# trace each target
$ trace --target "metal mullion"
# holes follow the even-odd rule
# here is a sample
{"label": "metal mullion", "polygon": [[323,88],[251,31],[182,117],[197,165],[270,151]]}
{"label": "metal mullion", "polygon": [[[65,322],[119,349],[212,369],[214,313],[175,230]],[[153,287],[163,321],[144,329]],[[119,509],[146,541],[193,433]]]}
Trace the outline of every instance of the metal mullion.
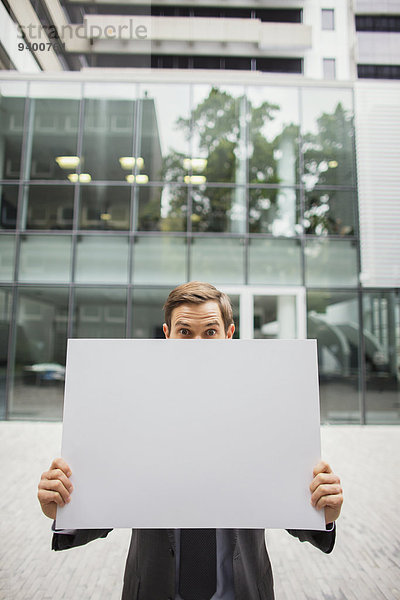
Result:
{"label": "metal mullion", "polygon": [[[192,221],[193,199],[192,193],[193,189],[192,185],[190,183],[187,187],[187,209],[186,254],[186,277],[187,281],[191,281],[191,268],[192,246]],[[189,143],[187,148],[189,157],[193,158],[193,118],[194,84],[191,82],[189,89],[189,100],[190,122],[190,130],[191,134],[189,138]],[[193,173],[191,169],[189,173]]]}
{"label": "metal mullion", "polygon": [[303,88],[299,86],[298,91],[299,131],[299,143],[298,147],[299,167],[299,188],[300,210],[300,219],[301,231],[300,235],[301,259],[301,267],[302,271],[301,275],[301,279],[303,287],[306,287],[306,263],[305,259],[306,239],[304,231],[304,219],[305,193],[304,186],[302,177],[304,169],[304,162],[302,150],[303,140],[303,132],[302,128],[303,124],[303,116],[302,112],[303,108]]}
{"label": "metal mullion", "polygon": [[[249,174],[249,153],[246,151],[245,190],[245,230],[243,239],[244,249],[243,257],[244,263],[244,283],[249,284],[249,247],[250,241],[249,220],[250,200],[249,185],[250,181]],[[245,86],[245,105],[246,117],[245,140],[245,147],[248,148],[250,140],[249,127],[250,118],[248,120],[249,107],[248,90],[248,86]]]}

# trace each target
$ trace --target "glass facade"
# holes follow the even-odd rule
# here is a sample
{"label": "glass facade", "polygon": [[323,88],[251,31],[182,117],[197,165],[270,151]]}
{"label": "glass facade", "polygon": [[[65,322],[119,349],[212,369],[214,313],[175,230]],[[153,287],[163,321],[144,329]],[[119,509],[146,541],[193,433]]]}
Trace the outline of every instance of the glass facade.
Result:
{"label": "glass facade", "polygon": [[[259,295],[253,290],[254,316],[250,329],[255,337],[289,337],[300,328],[295,298],[298,289],[306,290],[308,336],[319,339],[322,420],[330,422],[399,422],[398,368],[399,338],[399,301],[395,293],[366,292],[360,287],[352,92],[351,88],[179,83],[58,82],[59,81],[0,82],[0,300],[2,335],[0,339],[0,405],[2,416],[53,419],[61,417],[66,343],[67,337],[161,337],[162,306],[169,289],[187,280],[199,279],[230,288],[237,324],[236,338],[250,327],[243,320],[241,289],[262,289]],[[283,296],[271,289],[279,285],[295,290]]]}

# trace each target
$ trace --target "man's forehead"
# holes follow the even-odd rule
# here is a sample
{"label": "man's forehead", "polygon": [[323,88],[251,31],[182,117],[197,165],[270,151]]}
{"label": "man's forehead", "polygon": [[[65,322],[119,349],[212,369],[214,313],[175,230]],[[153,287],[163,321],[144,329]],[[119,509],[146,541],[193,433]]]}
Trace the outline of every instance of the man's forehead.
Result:
{"label": "man's forehead", "polygon": [[222,322],[222,317],[219,305],[214,301],[209,301],[200,304],[188,303],[182,304],[175,308],[172,312],[171,318],[172,322],[187,320],[217,321]]}

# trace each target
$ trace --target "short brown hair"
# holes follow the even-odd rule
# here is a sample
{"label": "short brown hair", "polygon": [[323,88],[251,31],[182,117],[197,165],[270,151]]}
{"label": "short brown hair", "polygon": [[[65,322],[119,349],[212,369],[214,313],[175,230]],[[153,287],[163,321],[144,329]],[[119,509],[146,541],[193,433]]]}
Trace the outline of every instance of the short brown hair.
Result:
{"label": "short brown hair", "polygon": [[233,315],[231,302],[228,296],[209,283],[196,281],[192,281],[187,283],[180,285],[171,291],[163,307],[165,317],[165,321],[170,331],[171,325],[171,319],[172,311],[177,307],[182,304],[190,303],[195,304],[200,304],[209,301],[214,301],[218,303],[220,309],[226,333],[231,324],[233,324]]}

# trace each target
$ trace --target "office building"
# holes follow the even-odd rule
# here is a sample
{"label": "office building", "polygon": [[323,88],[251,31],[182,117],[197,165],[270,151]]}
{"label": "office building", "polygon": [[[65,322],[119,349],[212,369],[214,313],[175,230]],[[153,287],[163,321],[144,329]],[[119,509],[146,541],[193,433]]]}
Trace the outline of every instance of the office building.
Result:
{"label": "office building", "polygon": [[[333,423],[400,423],[399,368],[400,338],[400,203],[399,192],[400,84],[396,79],[396,55],[389,52],[398,42],[393,3],[385,2],[389,32],[365,31],[365,27],[385,27],[366,2],[335,1],[198,3],[195,7],[184,3],[95,2],[10,0],[0,3],[1,30],[0,235],[0,406],[4,418],[60,419],[61,415],[67,337],[161,337],[162,304],[171,287],[190,279],[209,280],[232,297],[239,338],[313,337],[318,339],[322,421]],[[386,54],[372,57],[374,43],[365,41],[364,35],[389,35]]]}

